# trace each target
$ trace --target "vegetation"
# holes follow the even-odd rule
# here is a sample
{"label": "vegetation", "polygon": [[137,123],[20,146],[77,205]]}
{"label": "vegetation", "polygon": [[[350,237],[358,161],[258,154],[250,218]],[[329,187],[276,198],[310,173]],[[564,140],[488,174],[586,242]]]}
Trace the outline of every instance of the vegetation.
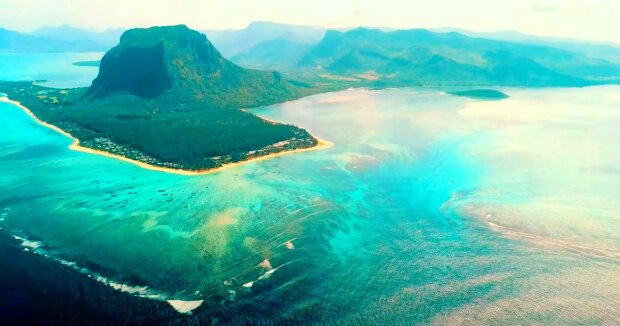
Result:
{"label": "vegetation", "polygon": [[469,97],[481,99],[504,99],[509,97],[508,95],[500,91],[495,90],[491,89],[477,89],[473,90],[469,90],[455,91],[447,92],[452,95],[459,96]]}
{"label": "vegetation", "polygon": [[221,56],[204,35],[182,25],[178,26],[128,30],[122,37],[120,44],[108,52],[102,60],[100,72],[88,92],[89,98],[99,98],[121,93],[129,93],[140,98],[157,98],[168,103],[194,103],[198,101],[212,108],[243,108],[266,105],[293,99],[319,91],[302,82],[286,78],[278,72],[253,70],[241,68]]}
{"label": "vegetation", "polygon": [[[3,325],[234,325],[271,324],[294,325],[307,324],[308,314],[292,314],[287,310],[288,306],[258,304],[245,300],[230,302],[227,295],[216,294],[190,314],[179,314],[167,302],[139,297],[117,290],[73,269],[46,257],[28,252],[15,240],[4,232],[0,232],[0,256],[12,262],[0,268],[0,297]],[[312,317],[319,313],[316,309],[311,311]]]}
{"label": "vegetation", "polygon": [[616,64],[620,64],[620,45],[612,43],[604,43],[593,41],[531,35],[513,31],[487,32],[475,32],[457,28],[440,28],[433,31],[450,32],[457,32],[472,37],[503,41],[515,43],[534,45],[562,49],[570,52],[581,53],[591,58],[598,59],[602,59]]}
{"label": "vegetation", "polygon": [[113,153],[158,166],[196,170],[212,168],[228,163],[282,151],[316,146],[318,141],[306,131],[297,127],[267,121],[239,109],[282,102],[323,90],[300,81],[287,79],[279,73],[244,69],[223,58],[204,35],[182,26],[130,30],[123,34],[120,44],[108,52],[102,60],[99,74],[90,88],[66,89],[53,89],[22,82],[0,82],[0,90],[8,94],[10,98],[21,102],[43,120],[61,128],[80,140],[82,146]]}
{"label": "vegetation", "polygon": [[[27,106],[41,119],[58,126],[78,138],[83,146],[117,154],[158,166],[196,170],[212,168],[227,163],[281,151],[315,146],[319,142],[306,131],[297,127],[269,122],[240,109],[278,103],[321,92],[361,86],[376,87],[421,85],[462,86],[502,85],[507,86],[579,86],[620,81],[620,67],[600,59],[591,59],[583,55],[552,48],[473,38],[456,33],[435,33],[425,30],[410,30],[387,32],[360,28],[346,32],[328,31],[320,42],[313,46],[298,41],[305,37],[314,38],[323,34],[322,30],[298,30],[297,39],[268,39],[235,58],[252,66],[266,66],[287,69],[287,73],[242,68],[222,56],[203,34],[181,25],[128,30],[121,37],[118,45],[107,52],[101,61],[99,74],[90,88],[70,89],[51,89],[24,82],[0,83],[0,90]],[[483,98],[503,98],[506,94],[488,89],[476,89],[451,93],[456,95]],[[268,31],[282,26],[265,25]],[[94,65],[94,62],[82,62],[81,65]]]}
{"label": "vegetation", "polygon": [[581,86],[604,83],[620,83],[620,65],[605,60],[589,58],[585,55],[547,46],[522,44],[469,37],[459,33],[437,33],[421,29],[386,32],[378,30],[359,28],[346,32],[329,30],[319,43],[299,54],[304,49],[288,44],[287,50],[278,52],[268,43],[256,45],[253,50],[234,57],[235,62],[259,68],[274,67],[291,70],[291,66],[299,73],[313,74],[324,79],[347,81],[352,86],[371,86],[376,87],[429,85],[436,86]]}

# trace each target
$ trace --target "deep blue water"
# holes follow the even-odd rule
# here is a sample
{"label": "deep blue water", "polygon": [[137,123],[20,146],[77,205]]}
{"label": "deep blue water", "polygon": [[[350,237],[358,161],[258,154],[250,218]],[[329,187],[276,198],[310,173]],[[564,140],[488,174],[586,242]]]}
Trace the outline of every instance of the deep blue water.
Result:
{"label": "deep blue water", "polygon": [[[256,110],[257,114],[306,128],[312,133],[335,144],[332,148],[254,162],[204,176],[182,176],[147,170],[110,158],[68,150],[70,139],[38,125],[16,107],[0,102],[0,206],[4,261],[17,260],[2,277],[3,287],[19,279],[26,293],[4,291],[5,314],[26,315],[28,305],[44,316],[57,314],[44,307],[52,295],[61,298],[62,321],[140,323],[181,321],[192,324],[218,320],[223,323],[378,324],[530,323],[591,324],[617,322],[619,251],[617,228],[618,175],[604,168],[618,163],[618,149],[611,144],[619,136],[613,127],[618,120],[616,88],[538,90],[508,89],[511,99],[497,102],[480,102],[449,96],[432,89],[357,90],[326,94]],[[190,315],[175,312],[165,300],[180,300],[201,303]],[[68,287],[52,287],[55,279]],[[48,270],[37,279],[36,269]]]}

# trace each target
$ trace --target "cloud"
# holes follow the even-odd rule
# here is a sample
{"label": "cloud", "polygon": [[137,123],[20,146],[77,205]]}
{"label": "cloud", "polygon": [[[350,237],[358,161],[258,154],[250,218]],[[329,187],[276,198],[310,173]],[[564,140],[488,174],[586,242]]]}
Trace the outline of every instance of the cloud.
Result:
{"label": "cloud", "polygon": [[620,43],[620,19],[620,0],[470,0],[466,1],[446,0],[227,0],[14,0],[0,0],[0,27],[24,31],[31,30],[41,26],[58,26],[64,24],[95,30],[118,27],[140,27],[184,23],[193,28],[210,29],[243,28],[251,22],[260,20],[303,25],[316,25],[328,27],[352,27],[356,26],[404,28],[421,28],[456,27],[477,31],[514,30],[530,34],[587,39]]}

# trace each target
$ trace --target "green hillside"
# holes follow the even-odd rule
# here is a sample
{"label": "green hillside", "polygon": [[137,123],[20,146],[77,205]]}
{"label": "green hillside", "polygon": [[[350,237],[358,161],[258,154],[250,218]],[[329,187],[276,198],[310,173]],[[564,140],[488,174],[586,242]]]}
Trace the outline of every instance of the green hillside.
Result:
{"label": "green hillside", "polygon": [[244,69],[223,58],[202,33],[191,30],[184,26],[174,26],[129,30],[123,34],[119,45],[110,50],[102,59],[99,74],[90,88],[63,90],[45,88],[27,83],[0,83],[0,90],[14,99],[22,102],[42,119],[60,127],[79,139],[83,146],[119,154],[154,165],[195,170],[217,167],[225,163],[287,150],[312,147],[319,143],[306,131],[294,126],[269,122],[239,109],[282,102],[320,91],[301,82],[287,79],[278,73]]}
{"label": "green hillside", "polygon": [[204,101],[209,107],[228,108],[236,108],[265,105],[297,98],[303,94],[304,90],[298,87],[299,83],[285,79],[279,72],[251,70],[242,68],[223,58],[207,39],[205,35],[181,25],[170,27],[155,27],[147,29],[132,29],[123,34],[119,45],[111,49],[102,59],[100,73],[87,93],[93,99],[115,94],[128,93],[141,98],[161,97],[161,100],[189,103],[196,101]]}
{"label": "green hillside", "polygon": [[548,47],[512,43],[468,37],[458,33],[436,33],[425,30],[405,30],[389,32],[360,28],[348,32],[328,31],[323,39],[302,58],[297,65],[299,69],[309,69],[335,75],[356,77],[374,80],[377,85],[492,85],[519,86],[577,86],[599,83],[616,82],[620,80],[620,66],[598,59],[592,59],[584,55]]}

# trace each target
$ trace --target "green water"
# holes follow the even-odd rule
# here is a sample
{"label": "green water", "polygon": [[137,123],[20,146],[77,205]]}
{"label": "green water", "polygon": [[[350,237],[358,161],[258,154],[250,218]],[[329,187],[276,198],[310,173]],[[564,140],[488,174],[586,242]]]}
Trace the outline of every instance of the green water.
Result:
{"label": "green water", "polygon": [[[38,251],[84,268],[83,273],[105,277],[102,281],[128,285],[122,290],[163,299],[205,300],[200,309],[225,310],[233,314],[249,314],[256,320],[274,321],[286,317],[299,322],[390,323],[397,324],[418,322],[577,323],[620,322],[616,307],[620,306],[620,209],[617,198],[620,193],[620,129],[620,94],[618,86],[580,89],[503,90],[512,97],[502,101],[484,102],[444,95],[435,90],[407,89],[374,91],[356,90],[320,95],[253,111],[270,119],[299,125],[334,144],[333,148],[278,157],[202,176],[183,176],[151,171],[109,158],[67,150],[71,140],[38,125],[16,107],[0,102],[0,205],[3,229],[43,245]],[[267,259],[274,270],[258,265]]]}

